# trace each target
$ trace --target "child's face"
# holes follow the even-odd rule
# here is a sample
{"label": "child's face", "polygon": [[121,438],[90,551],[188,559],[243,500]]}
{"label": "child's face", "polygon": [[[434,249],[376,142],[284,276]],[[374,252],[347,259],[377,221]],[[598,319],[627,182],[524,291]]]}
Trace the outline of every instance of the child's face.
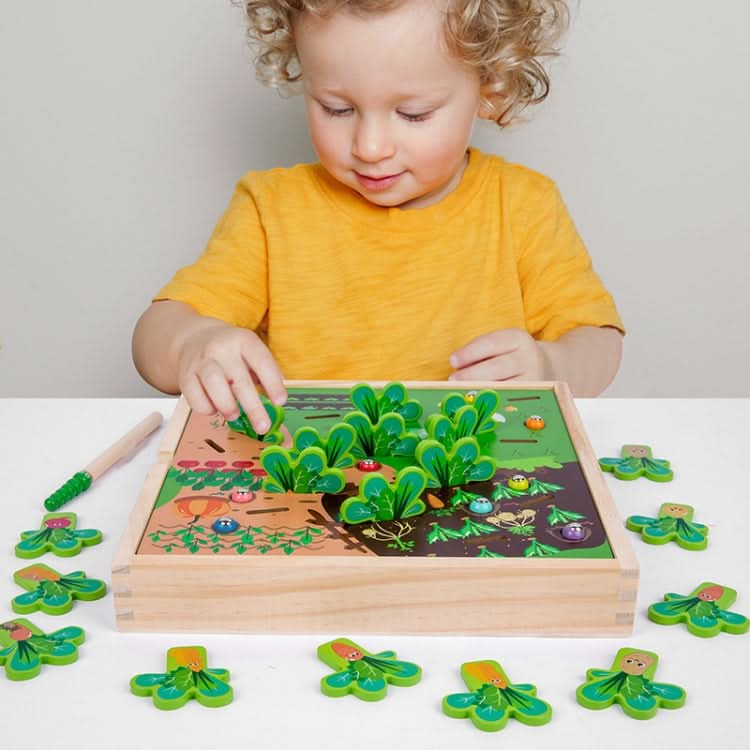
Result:
{"label": "child's face", "polygon": [[333,177],[376,205],[417,208],[434,204],[458,185],[466,162],[466,150],[480,105],[479,74],[448,55],[443,40],[442,0],[408,0],[400,8],[381,14],[356,16],[344,11],[324,20],[303,13],[294,25],[297,47],[303,75],[308,121],[313,144],[322,164]]}

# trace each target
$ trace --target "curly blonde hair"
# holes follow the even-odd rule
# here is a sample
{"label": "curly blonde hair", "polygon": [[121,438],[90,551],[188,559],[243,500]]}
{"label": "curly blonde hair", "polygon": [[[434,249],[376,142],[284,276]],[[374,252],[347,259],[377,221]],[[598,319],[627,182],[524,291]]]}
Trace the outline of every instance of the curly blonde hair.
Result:
{"label": "curly blonde hair", "polygon": [[[568,24],[567,0],[446,0],[445,39],[450,54],[479,71],[483,106],[500,128],[510,124],[526,106],[542,102],[549,94],[549,78],[541,60],[559,54],[555,46]],[[256,61],[258,80],[282,91],[289,91],[302,75],[297,57],[293,28],[294,17],[305,11],[323,18],[342,10],[358,15],[384,13],[400,6],[409,0],[243,0],[248,23],[248,38],[259,51]]]}

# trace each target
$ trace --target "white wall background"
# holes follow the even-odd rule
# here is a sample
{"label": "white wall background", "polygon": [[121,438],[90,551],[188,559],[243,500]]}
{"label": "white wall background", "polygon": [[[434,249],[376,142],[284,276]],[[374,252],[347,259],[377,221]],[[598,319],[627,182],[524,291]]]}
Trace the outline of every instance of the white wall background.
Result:
{"label": "white wall background", "polygon": [[[138,378],[130,359],[130,332],[153,292],[180,266],[198,256],[242,172],[313,159],[300,100],[284,100],[255,82],[239,10],[227,0],[0,0],[0,396],[135,396],[155,393]],[[623,368],[609,396],[750,396],[750,224],[748,123],[750,119],[750,4],[742,0],[580,0],[563,58],[554,64],[552,96],[524,125],[507,133],[483,126],[476,130],[475,144],[547,173],[558,182],[600,274],[613,292],[628,328]]]}

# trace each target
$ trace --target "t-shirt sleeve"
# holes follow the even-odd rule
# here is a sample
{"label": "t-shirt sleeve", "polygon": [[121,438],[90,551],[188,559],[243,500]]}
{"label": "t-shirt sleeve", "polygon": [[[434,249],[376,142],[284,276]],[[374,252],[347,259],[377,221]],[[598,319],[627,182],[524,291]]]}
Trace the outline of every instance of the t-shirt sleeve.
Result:
{"label": "t-shirt sleeve", "polygon": [[157,293],[153,301],[172,300],[187,303],[199,314],[220,319],[230,324],[255,330],[265,317],[268,305],[267,246],[261,219],[249,185],[246,179],[237,184],[232,200],[216,227],[201,257],[194,263],[179,270],[170,282]]}
{"label": "t-shirt sleeve", "polygon": [[527,331],[537,340],[551,341],[580,326],[613,327],[625,332],[613,299],[594,270],[588,253],[554,183],[547,182],[541,187],[536,200],[527,205],[526,230],[521,236],[518,265],[523,297]]}

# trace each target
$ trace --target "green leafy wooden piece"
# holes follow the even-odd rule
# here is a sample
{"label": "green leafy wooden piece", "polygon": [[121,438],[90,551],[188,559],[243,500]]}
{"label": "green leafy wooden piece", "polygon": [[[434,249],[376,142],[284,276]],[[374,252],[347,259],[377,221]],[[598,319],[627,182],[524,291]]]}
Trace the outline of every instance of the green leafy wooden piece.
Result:
{"label": "green leafy wooden piece", "polygon": [[478,438],[481,445],[484,438],[494,435],[496,424],[493,417],[499,403],[499,396],[494,391],[486,390],[479,392],[471,403],[467,403],[465,394],[457,393],[449,393],[441,404],[443,414],[431,414],[424,425],[429,437],[436,440],[449,449],[461,438],[474,436]]}
{"label": "green leafy wooden piece", "polygon": [[383,459],[392,456],[413,456],[419,440],[417,436],[407,431],[404,419],[400,414],[394,413],[385,414],[374,426],[364,412],[351,412],[344,417],[344,423],[350,425],[355,431],[357,439],[350,452],[357,458]]}
{"label": "green leafy wooden piece", "polygon": [[283,442],[284,436],[279,430],[284,418],[284,411],[282,407],[277,406],[264,397],[261,397],[262,404],[270,420],[270,426],[266,433],[262,435],[258,434],[255,430],[241,405],[237,403],[240,413],[238,419],[227,421],[227,425],[230,429],[243,434],[253,439],[272,444],[279,444]]}
{"label": "green leafy wooden piece", "polygon": [[671,625],[683,622],[691,634],[702,637],[714,637],[723,631],[732,634],[745,634],[750,628],[750,621],[746,616],[727,610],[736,600],[737,592],[731,588],[711,582],[703,582],[688,595],[670,593],[664,594],[664,601],[651,605],[648,610],[649,619],[661,625]]}
{"label": "green leafy wooden piece", "polygon": [[321,678],[321,690],[326,696],[337,697],[351,694],[362,700],[375,701],[385,698],[388,684],[404,687],[413,686],[421,680],[421,668],[415,663],[397,660],[395,652],[388,651],[372,654],[347,638],[338,638],[319,646],[317,652],[319,658],[336,672]]}
{"label": "green leafy wooden piece", "polygon": [[670,462],[664,459],[653,458],[652,449],[647,445],[632,445],[623,445],[620,457],[607,457],[599,459],[600,468],[604,471],[613,473],[616,478],[623,480],[633,480],[639,477],[644,476],[651,481],[664,482],[671,481],[674,475],[670,467]]}
{"label": "green leafy wooden piece", "polygon": [[449,694],[443,698],[442,707],[445,714],[453,718],[469,718],[476,727],[484,731],[498,731],[504,728],[511,717],[530,726],[539,726],[551,721],[552,710],[549,704],[536,697],[536,687],[530,684],[512,684],[498,662],[492,659],[465,663],[461,667],[461,674],[470,692]]}
{"label": "green leafy wooden piece", "polygon": [[429,487],[444,487],[461,485],[474,481],[484,481],[489,479],[495,474],[495,464],[491,458],[481,456],[476,437],[465,437],[457,440],[449,451],[444,445],[433,439],[425,439],[418,444],[415,455],[417,461],[427,473],[427,483]]}
{"label": "green leafy wooden piece", "polygon": [[645,542],[658,545],[673,541],[683,548],[696,551],[706,549],[708,542],[709,527],[692,521],[694,510],[692,506],[673,503],[663,503],[660,508],[659,514],[657,518],[635,515],[626,518],[626,527],[632,531],[640,532]]}
{"label": "green leafy wooden piece", "polygon": [[10,679],[16,681],[32,679],[40,673],[42,664],[65,665],[75,662],[78,657],[78,646],[84,642],[86,633],[79,627],[69,626],[47,634],[25,618],[17,618],[0,624],[0,665],[4,665],[6,676]]}
{"label": "green leafy wooden piece", "polygon": [[363,383],[357,384],[351,388],[350,397],[356,409],[365,414],[372,425],[376,425],[384,415],[391,413],[398,413],[407,424],[416,424],[422,414],[422,406],[418,401],[409,399],[406,389],[401,383],[391,382],[385,386],[379,395],[369,384]]}
{"label": "green leafy wooden piece", "polygon": [[48,551],[58,556],[65,557],[76,556],[84,546],[96,545],[102,541],[102,532],[95,529],[76,529],[77,517],[75,513],[49,513],[44,515],[39,530],[24,531],[20,533],[21,541],[15,547],[15,553],[17,557],[28,559],[34,558],[42,555]]}
{"label": "green leafy wooden piece", "polygon": [[91,601],[99,599],[105,595],[107,588],[104,581],[87,577],[83,571],[75,571],[65,575],[40,562],[14,572],[14,580],[18,585],[27,590],[27,593],[16,596],[11,602],[12,609],[19,614],[26,614],[39,610],[47,614],[54,615],[66,614],[72,608],[74,600]]}
{"label": "green leafy wooden piece", "polygon": [[670,709],[675,709],[684,705],[686,698],[685,690],[675,685],[654,682],[653,678],[658,664],[658,656],[654,653],[625,646],[618,651],[610,670],[590,669],[586,672],[586,682],[578,687],[576,697],[579,704],[587,708],[597,710],[606,708],[617,702],[628,716],[638,719],[651,719],[657,712],[659,707]]}
{"label": "green leafy wooden piece", "polygon": [[327,467],[325,454],[322,449],[315,446],[304,448],[295,459],[290,451],[279,446],[269,446],[263,450],[260,457],[261,465],[268,475],[263,481],[263,490],[267,492],[282,493],[289,491],[300,494],[317,493],[337,493],[342,491],[347,481],[341,469]]}
{"label": "green leafy wooden piece", "polygon": [[420,497],[426,486],[426,474],[416,467],[408,467],[398,472],[393,483],[389,484],[385,477],[379,473],[373,473],[366,476],[360,484],[357,496],[349,498],[342,503],[340,511],[341,519],[346,523],[360,523],[368,521],[394,520],[419,515],[425,511],[426,507]]}
{"label": "green leafy wooden piece", "polygon": [[167,651],[166,664],[166,671],[162,673],[144,673],[136,675],[130,680],[130,689],[133,694],[140,697],[152,696],[154,705],[161,710],[173,710],[184,706],[190,699],[194,699],[202,705],[213,708],[224,706],[233,701],[233,690],[229,684],[230,674],[226,669],[207,668],[207,651],[203,646],[172,647]]}
{"label": "green leafy wooden piece", "polygon": [[293,439],[294,451],[297,455],[307,448],[312,447],[318,447],[325,452],[327,466],[331,468],[346,468],[352,466],[355,461],[351,451],[357,439],[357,433],[351,425],[344,423],[338,423],[332,427],[325,439],[315,428],[307,426],[301,428],[296,431]]}

